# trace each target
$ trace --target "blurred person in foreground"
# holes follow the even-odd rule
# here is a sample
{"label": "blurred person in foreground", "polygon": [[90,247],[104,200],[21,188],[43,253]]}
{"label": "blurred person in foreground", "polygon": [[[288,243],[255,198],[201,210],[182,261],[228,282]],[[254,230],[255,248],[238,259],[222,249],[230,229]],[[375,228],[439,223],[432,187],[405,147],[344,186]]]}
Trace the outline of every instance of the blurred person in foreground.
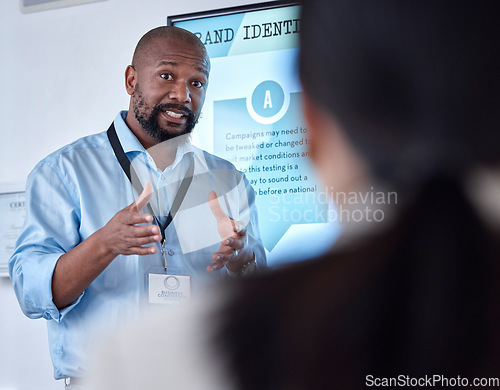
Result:
{"label": "blurred person in foreground", "polygon": [[[169,327],[169,332],[186,324],[182,337],[156,344],[145,338],[129,341],[141,328],[110,340],[103,361],[114,361],[125,377],[101,367],[96,376],[106,388],[128,389],[127,384],[147,383],[152,390],[173,379],[182,389],[356,389],[374,386],[422,386],[446,387],[478,384],[474,380],[500,377],[500,206],[500,134],[498,130],[499,84],[499,2],[328,0],[307,0],[302,4],[300,74],[304,89],[304,109],[310,135],[310,156],[325,186],[332,193],[383,189],[397,192],[397,204],[385,205],[383,221],[347,224],[344,236],[324,257],[246,280],[243,284],[230,286],[218,297],[198,304],[203,310],[186,309]],[[183,345],[183,355],[169,356],[168,345]],[[148,330],[157,333],[165,324],[157,317]],[[131,354],[116,353],[124,345]],[[344,205],[353,209],[362,205]]]}

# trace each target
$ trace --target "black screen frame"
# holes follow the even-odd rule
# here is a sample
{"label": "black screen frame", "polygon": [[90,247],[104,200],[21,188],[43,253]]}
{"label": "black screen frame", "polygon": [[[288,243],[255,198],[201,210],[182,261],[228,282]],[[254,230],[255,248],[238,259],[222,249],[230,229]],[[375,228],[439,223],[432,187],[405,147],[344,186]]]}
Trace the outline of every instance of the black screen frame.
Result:
{"label": "black screen frame", "polygon": [[294,0],[278,0],[274,1],[231,7],[209,10],[190,13],[168,16],[167,21],[167,26],[174,26],[178,22],[200,19],[211,17],[223,16],[227,15],[250,12],[290,6],[296,6],[302,4],[298,1]]}

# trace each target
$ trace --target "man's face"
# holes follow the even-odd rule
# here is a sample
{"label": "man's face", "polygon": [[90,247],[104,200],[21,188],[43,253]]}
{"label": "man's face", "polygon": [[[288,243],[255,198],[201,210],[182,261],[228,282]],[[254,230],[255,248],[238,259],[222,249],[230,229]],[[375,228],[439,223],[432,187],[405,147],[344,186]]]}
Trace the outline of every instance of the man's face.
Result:
{"label": "man's face", "polygon": [[132,106],[136,120],[141,126],[143,130],[157,142],[162,142],[177,136],[191,132],[198,120],[204,102],[208,80],[209,62],[205,55],[205,52],[191,45],[171,39],[156,39],[151,44],[140,62],[136,66],[134,78],[135,82],[132,92]]}

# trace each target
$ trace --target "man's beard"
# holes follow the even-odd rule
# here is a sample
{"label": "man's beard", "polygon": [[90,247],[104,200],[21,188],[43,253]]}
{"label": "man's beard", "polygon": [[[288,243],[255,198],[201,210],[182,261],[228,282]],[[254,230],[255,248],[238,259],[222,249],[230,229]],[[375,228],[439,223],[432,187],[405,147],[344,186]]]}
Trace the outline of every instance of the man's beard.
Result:
{"label": "man's beard", "polygon": [[[156,141],[160,143],[191,132],[198,121],[198,117],[188,108],[181,104],[169,103],[155,105],[148,116],[147,113],[149,107],[148,107],[143,98],[141,93],[136,89],[135,98],[133,102],[134,114],[139,123],[146,132],[149,135]],[[158,117],[160,113],[167,110],[174,110],[177,112],[181,112],[187,116],[184,130],[180,132],[172,132],[169,130],[161,127],[158,122]],[[172,122],[167,122],[167,125],[174,127],[179,126],[179,124]]]}

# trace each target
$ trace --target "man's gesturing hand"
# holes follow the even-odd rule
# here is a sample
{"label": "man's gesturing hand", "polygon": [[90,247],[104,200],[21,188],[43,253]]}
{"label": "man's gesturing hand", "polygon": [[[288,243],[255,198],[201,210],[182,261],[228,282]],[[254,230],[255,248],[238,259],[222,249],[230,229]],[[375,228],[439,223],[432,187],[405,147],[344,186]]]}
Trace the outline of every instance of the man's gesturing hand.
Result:
{"label": "man's gesturing hand", "polygon": [[143,214],[139,212],[148,202],[152,194],[152,185],[148,182],[143,191],[136,201],[119,212],[104,226],[68,252],[62,255],[57,262],[52,279],[52,292],[54,304],[60,309],[74,302],[102,271],[120,254],[127,255],[135,254],[144,255],[155,253],[156,247],[141,247],[143,245],[162,240],[158,227],[150,225],[136,226],[143,223],[150,223],[154,220],[151,215]]}
{"label": "man's gesturing hand", "polygon": [[233,272],[237,272],[249,261],[253,258],[253,254],[247,244],[247,233],[241,222],[231,219],[222,209],[218,200],[215,192],[211,191],[208,196],[209,206],[217,221],[217,226],[219,234],[221,238],[221,244],[218,251],[211,256],[214,262],[207,267],[207,271],[215,271],[225,266]]}
{"label": "man's gesturing hand", "polygon": [[101,230],[102,237],[103,241],[107,247],[115,256],[120,255],[146,255],[156,253],[157,250],[155,246],[145,247],[141,246],[151,243],[161,241],[161,235],[158,226],[154,225],[149,225],[135,226],[139,224],[150,223],[154,220],[150,214],[141,214],[140,212],[146,205],[151,197],[153,192],[151,184],[148,182],[140,196],[134,202],[117,213]]}

